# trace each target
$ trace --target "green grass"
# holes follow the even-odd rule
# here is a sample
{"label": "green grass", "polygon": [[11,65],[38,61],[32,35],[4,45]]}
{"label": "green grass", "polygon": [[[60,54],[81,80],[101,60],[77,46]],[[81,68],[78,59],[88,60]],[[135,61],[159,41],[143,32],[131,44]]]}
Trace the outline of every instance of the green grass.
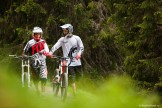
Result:
{"label": "green grass", "polygon": [[20,83],[18,77],[16,77],[12,74],[8,74],[12,72],[1,68],[0,73],[1,73],[0,78],[0,108],[137,108],[144,107],[147,105],[160,105],[159,98],[158,96],[152,93],[143,95],[144,90],[138,91],[137,90],[133,83],[134,83],[130,78],[126,77],[119,77],[115,76],[111,78],[110,79],[109,77],[107,81],[101,83],[101,85],[95,86],[95,82],[94,82],[87,78],[83,79],[78,83],[79,88],[78,86],[77,96],[73,98],[71,86],[70,88],[69,86],[68,96],[67,100],[65,102],[61,102],[60,97],[54,97],[52,91],[52,87],[48,83],[46,92],[43,96],[37,95],[33,87],[29,90],[22,88]]}

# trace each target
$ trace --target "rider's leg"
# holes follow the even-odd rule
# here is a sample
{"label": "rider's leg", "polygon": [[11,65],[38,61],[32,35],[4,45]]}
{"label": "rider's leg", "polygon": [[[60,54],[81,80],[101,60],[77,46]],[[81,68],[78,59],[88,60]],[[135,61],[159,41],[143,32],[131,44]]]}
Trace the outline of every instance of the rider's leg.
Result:
{"label": "rider's leg", "polygon": [[73,94],[76,95],[77,88],[76,87],[75,78],[76,80],[75,67],[74,66],[70,66],[69,69],[69,75],[71,75],[71,80],[72,84]]}
{"label": "rider's leg", "polygon": [[45,88],[47,79],[47,75],[48,71],[47,73],[47,67],[46,66],[42,66],[41,68],[40,66],[40,76],[39,74],[41,81],[41,91],[44,92],[45,92]]}
{"label": "rider's leg", "polygon": [[73,92],[73,94],[76,95],[76,91],[77,87],[76,89],[76,83],[74,81],[72,84]]}
{"label": "rider's leg", "polygon": [[69,74],[71,74],[72,79],[71,77],[72,81],[73,94],[76,95],[77,90],[77,86],[76,81],[78,81],[80,77],[84,76],[83,75],[81,71],[81,66],[70,66],[69,69]]}
{"label": "rider's leg", "polygon": [[41,91],[44,92],[45,92],[45,88],[47,79],[45,78],[41,78]]}
{"label": "rider's leg", "polygon": [[81,66],[76,66],[75,69],[76,77],[76,81],[78,82],[82,77],[83,79],[83,72],[81,68]]}
{"label": "rider's leg", "polygon": [[39,95],[40,92],[38,87],[39,79],[39,73],[38,75],[34,68],[31,67],[32,77],[34,85],[36,89],[36,91]]}
{"label": "rider's leg", "polygon": [[40,93],[38,85],[39,81],[40,80],[33,80],[34,85],[36,89],[36,92],[39,94]]}

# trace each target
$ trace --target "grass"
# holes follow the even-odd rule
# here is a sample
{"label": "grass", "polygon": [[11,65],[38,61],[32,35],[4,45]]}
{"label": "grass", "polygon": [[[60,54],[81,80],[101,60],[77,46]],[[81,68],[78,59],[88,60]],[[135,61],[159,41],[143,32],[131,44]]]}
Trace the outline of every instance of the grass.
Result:
{"label": "grass", "polygon": [[[143,107],[147,108],[149,105],[153,105],[160,108],[160,105],[159,98],[155,93],[144,95],[135,89],[137,88],[131,83],[134,83],[130,78],[126,77],[119,77],[115,76],[111,78],[110,79],[109,77],[107,81],[101,83],[101,85],[95,86],[95,82],[91,82],[89,78],[82,79],[78,84],[79,87],[77,92],[77,96],[73,98],[72,91],[72,90],[69,86],[69,92],[67,100],[64,102],[61,101],[59,97],[54,97],[52,92],[52,88],[48,82],[47,87],[46,93],[43,96],[37,95],[34,89],[35,88],[28,89],[30,90],[22,88],[20,83],[18,80],[18,78],[13,75],[10,70],[1,68],[0,73],[1,73],[0,78],[0,108],[138,108]],[[141,92],[143,91],[145,90],[141,90]]]}

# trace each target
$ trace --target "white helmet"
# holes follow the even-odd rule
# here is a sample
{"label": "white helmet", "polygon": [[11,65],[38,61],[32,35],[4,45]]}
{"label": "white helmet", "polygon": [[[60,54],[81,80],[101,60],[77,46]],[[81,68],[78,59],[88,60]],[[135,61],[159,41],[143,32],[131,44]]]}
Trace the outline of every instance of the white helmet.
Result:
{"label": "white helmet", "polygon": [[33,35],[35,33],[39,33],[43,34],[43,32],[41,28],[39,27],[34,27],[32,33],[33,31]]}
{"label": "white helmet", "polygon": [[67,28],[70,34],[71,33],[73,32],[73,26],[70,24],[65,24],[59,27],[63,28],[61,29]]}
{"label": "white helmet", "polygon": [[[41,28],[39,27],[34,27],[32,33],[33,31],[33,36],[34,40],[39,41],[42,37],[43,32]],[[36,37],[34,34],[36,33],[40,33],[42,35],[40,37]]]}

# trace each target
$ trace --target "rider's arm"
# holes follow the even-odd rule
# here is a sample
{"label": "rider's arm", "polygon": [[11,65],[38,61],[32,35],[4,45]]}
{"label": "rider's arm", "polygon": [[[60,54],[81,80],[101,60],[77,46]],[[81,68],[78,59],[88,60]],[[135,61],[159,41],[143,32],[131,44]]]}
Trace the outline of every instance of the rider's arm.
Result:
{"label": "rider's arm", "polygon": [[82,41],[80,37],[78,37],[77,40],[79,50],[77,54],[81,54],[80,55],[82,54],[84,50],[84,46]]}
{"label": "rider's arm", "polygon": [[28,51],[30,47],[29,45],[29,41],[25,46],[22,53],[22,56],[27,54]]}
{"label": "rider's arm", "polygon": [[75,37],[77,41],[77,53],[75,58],[77,59],[77,60],[81,58],[81,56],[84,50],[84,46],[82,41],[80,37],[79,36],[75,36]]}
{"label": "rider's arm", "polygon": [[24,57],[25,56],[24,49],[22,52],[22,57]]}
{"label": "rider's arm", "polygon": [[56,43],[57,44],[53,44],[55,45],[51,48],[50,53],[52,53],[53,54],[56,50],[62,46],[63,37],[59,39]]}
{"label": "rider's arm", "polygon": [[46,44],[45,42],[44,47],[45,52],[49,52],[49,49],[47,43]]}
{"label": "rider's arm", "polygon": [[49,56],[50,57],[49,53],[49,49],[47,43],[44,43],[44,49],[41,51],[39,52],[41,53],[45,55],[45,56]]}

